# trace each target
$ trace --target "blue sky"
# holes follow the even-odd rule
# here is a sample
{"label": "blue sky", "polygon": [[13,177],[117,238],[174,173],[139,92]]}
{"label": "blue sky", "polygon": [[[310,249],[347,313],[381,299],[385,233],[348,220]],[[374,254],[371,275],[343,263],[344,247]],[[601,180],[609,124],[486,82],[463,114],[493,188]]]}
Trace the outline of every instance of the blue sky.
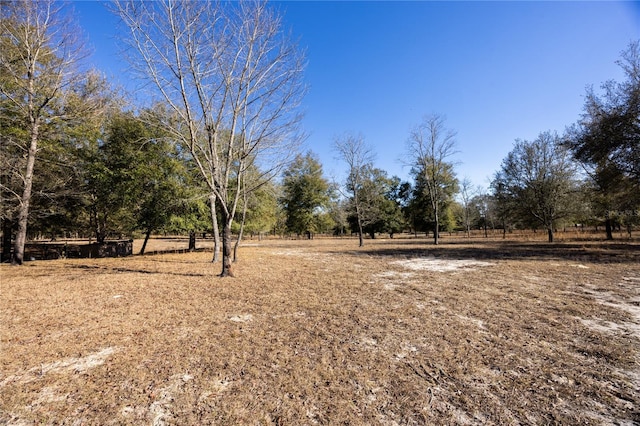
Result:
{"label": "blue sky", "polygon": [[[304,103],[304,127],[309,136],[304,149],[313,151],[319,156],[328,177],[342,179],[344,170],[331,148],[334,138],[347,132],[362,134],[377,154],[376,166],[404,179],[409,179],[409,169],[402,164],[409,132],[426,114],[437,113],[446,116],[447,127],[457,131],[458,153],[453,158],[459,178],[468,177],[477,185],[486,186],[517,138],[531,140],[546,129],[561,132],[580,117],[584,100],[585,88],[590,85],[598,86],[607,79],[622,79],[621,71],[615,62],[631,40],[640,39],[640,2],[377,2],[289,1],[276,3],[284,14],[284,22],[307,52],[308,64],[305,77],[310,89]],[[99,2],[76,2],[75,7],[81,25],[94,49],[92,60],[97,68],[127,86],[126,65],[119,61],[114,39],[116,19]]]}

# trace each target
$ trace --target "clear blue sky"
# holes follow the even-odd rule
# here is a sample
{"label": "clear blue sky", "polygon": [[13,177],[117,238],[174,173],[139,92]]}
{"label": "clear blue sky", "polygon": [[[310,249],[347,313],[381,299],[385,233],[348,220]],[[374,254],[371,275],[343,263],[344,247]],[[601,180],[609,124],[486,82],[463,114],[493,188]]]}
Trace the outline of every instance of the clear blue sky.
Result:
{"label": "clear blue sky", "polygon": [[[377,154],[376,166],[408,180],[409,169],[401,164],[409,132],[426,114],[437,113],[447,116],[447,127],[457,131],[458,153],[454,158],[459,179],[468,176],[477,185],[486,186],[517,138],[532,140],[542,131],[553,130],[560,132],[578,119],[583,107],[585,88],[590,85],[598,86],[607,79],[622,79],[622,74],[615,62],[631,40],[640,39],[640,2],[376,2],[290,1],[276,3],[285,15],[285,22],[306,50],[308,62],[306,74],[309,92],[306,98],[304,127],[309,136],[305,148],[318,154],[327,176],[343,179],[343,169],[331,149],[334,136],[349,132],[362,134]],[[110,15],[102,3],[86,1],[74,4],[80,23],[95,51],[92,60],[97,68],[126,85],[126,64],[119,62],[114,40],[116,19]]]}

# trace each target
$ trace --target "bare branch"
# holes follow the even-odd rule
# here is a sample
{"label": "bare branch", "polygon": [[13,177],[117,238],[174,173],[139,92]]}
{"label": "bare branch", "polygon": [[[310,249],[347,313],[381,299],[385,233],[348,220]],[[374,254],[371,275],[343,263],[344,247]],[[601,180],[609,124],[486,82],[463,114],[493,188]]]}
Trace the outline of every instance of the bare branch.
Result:
{"label": "bare branch", "polygon": [[[169,130],[190,152],[196,167],[218,201],[224,224],[223,237],[230,229],[244,189],[259,187],[261,182],[243,182],[246,171],[254,165],[264,172],[259,176],[265,181],[271,179],[292,157],[300,140],[298,129],[300,121],[299,106],[306,89],[302,82],[304,62],[296,46],[282,31],[280,17],[264,2],[209,2],[175,1],[141,2],[130,0],[115,1],[116,12],[129,30],[130,38],[126,41],[136,54],[131,63],[173,112],[175,119]],[[225,268],[225,252],[223,248],[223,276],[228,272]]]}
{"label": "bare branch", "polygon": [[428,197],[434,216],[434,242],[438,245],[439,217],[441,205],[446,201],[444,189],[453,178],[451,171],[453,165],[449,159],[457,153],[456,148],[456,132],[445,127],[445,119],[442,115],[433,114],[424,117],[423,121],[410,132],[407,149],[410,163],[413,167],[414,172],[422,174]]}

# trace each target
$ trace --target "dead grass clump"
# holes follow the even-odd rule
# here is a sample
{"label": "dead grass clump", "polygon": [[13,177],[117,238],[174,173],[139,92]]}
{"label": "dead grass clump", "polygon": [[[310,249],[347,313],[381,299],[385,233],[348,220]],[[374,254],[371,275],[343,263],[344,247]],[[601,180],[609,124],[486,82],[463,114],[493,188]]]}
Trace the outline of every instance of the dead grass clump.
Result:
{"label": "dead grass clump", "polygon": [[209,253],[106,259],[33,262],[22,268],[0,267],[3,296],[0,300],[0,423],[175,424],[604,424],[639,423],[640,391],[637,380],[640,374],[637,300],[640,295],[640,261],[605,263],[597,256],[566,257],[555,252],[530,255],[540,248],[521,246],[519,254],[494,242],[483,245],[444,244],[436,248],[416,240],[370,241],[359,251],[354,240],[319,239],[311,241],[266,241],[243,248],[234,279],[215,278],[220,266],[209,263]]}

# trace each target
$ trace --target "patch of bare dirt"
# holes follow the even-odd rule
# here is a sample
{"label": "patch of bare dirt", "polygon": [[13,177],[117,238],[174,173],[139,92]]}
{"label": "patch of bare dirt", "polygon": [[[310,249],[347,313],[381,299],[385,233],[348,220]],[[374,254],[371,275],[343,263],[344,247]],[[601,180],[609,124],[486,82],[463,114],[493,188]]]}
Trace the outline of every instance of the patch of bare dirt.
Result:
{"label": "patch of bare dirt", "polygon": [[95,259],[31,262],[20,268],[0,265],[2,293],[0,300],[0,423],[12,425],[43,424],[363,424],[561,424],[628,425],[640,423],[640,334],[640,256],[634,246],[566,243],[548,248],[539,242],[443,243],[436,248],[424,240],[368,240],[361,250],[354,239],[316,239],[311,241],[265,240],[242,248],[234,279],[217,279],[220,265],[210,263],[210,253],[173,254],[117,259]]}
{"label": "patch of bare dirt", "polygon": [[493,263],[482,261],[477,261],[473,259],[437,259],[433,257],[428,258],[417,258],[405,260],[399,260],[390,263],[393,265],[399,265],[407,269],[415,271],[451,272],[463,270],[472,271],[479,267],[491,266]]}

